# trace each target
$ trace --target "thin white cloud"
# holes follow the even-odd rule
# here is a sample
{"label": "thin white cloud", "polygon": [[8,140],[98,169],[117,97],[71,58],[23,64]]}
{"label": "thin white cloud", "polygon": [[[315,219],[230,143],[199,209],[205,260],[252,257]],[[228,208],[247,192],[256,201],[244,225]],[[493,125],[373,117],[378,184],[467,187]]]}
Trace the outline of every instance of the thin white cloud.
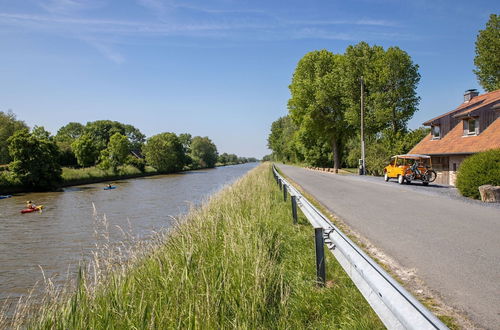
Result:
{"label": "thin white cloud", "polygon": [[353,25],[368,26],[391,27],[396,27],[400,25],[396,22],[388,21],[384,20],[366,19],[362,19],[360,20],[301,20],[285,21],[285,24],[296,25],[306,25],[317,26],[340,25]]}
{"label": "thin white cloud", "polygon": [[38,5],[46,11],[53,14],[70,14],[81,11],[86,10],[99,8],[103,5],[103,1],[99,0],[47,0],[49,1],[42,2]]}
{"label": "thin white cloud", "polygon": [[188,3],[187,1],[177,2],[173,0],[136,0],[138,4],[150,10],[156,14],[163,14],[171,11],[177,9],[183,9],[200,12],[208,14],[266,14],[266,12],[262,10],[248,9],[229,9],[211,8],[203,6],[195,5]]}
{"label": "thin white cloud", "polygon": [[303,28],[294,33],[293,37],[297,39],[316,39],[339,40],[346,40],[348,41],[357,39],[353,34],[347,33],[327,31],[321,29],[313,28]]}
{"label": "thin white cloud", "polygon": [[356,41],[364,40],[368,41],[383,40],[413,40],[417,39],[413,36],[396,32],[364,31],[354,31],[349,33],[332,31],[316,28],[303,28],[296,31],[292,36],[297,39],[320,39],[333,40]]}
{"label": "thin white cloud", "polygon": [[0,13],[0,24],[29,28],[31,26],[40,29],[58,30],[67,33],[71,31],[76,32],[88,32],[118,34],[131,35],[166,35],[177,35],[192,34],[198,31],[204,32],[230,30],[237,29],[255,29],[267,27],[266,26],[253,23],[186,23],[182,24],[164,23],[153,23],[141,21],[109,20],[102,20],[78,18],[55,17],[42,15],[20,14],[12,14]]}
{"label": "thin white cloud", "polygon": [[125,62],[125,57],[120,53],[114,49],[108,44],[106,44],[101,41],[95,39],[87,38],[83,38],[81,39],[94,48],[107,59],[117,64],[121,64]]}
{"label": "thin white cloud", "polygon": [[137,0],[137,3],[147,9],[153,12],[158,15],[162,15],[166,13],[168,10],[170,6],[166,2],[159,0]]}

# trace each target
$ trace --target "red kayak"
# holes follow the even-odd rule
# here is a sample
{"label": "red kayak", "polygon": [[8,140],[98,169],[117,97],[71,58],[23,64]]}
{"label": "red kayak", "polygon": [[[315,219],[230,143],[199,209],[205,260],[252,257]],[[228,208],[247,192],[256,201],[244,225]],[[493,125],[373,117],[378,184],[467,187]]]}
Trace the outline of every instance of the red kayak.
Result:
{"label": "red kayak", "polygon": [[21,210],[20,212],[24,214],[25,213],[29,213],[37,211],[41,211],[43,209],[43,205],[39,205],[41,206],[37,206],[34,208],[29,208]]}

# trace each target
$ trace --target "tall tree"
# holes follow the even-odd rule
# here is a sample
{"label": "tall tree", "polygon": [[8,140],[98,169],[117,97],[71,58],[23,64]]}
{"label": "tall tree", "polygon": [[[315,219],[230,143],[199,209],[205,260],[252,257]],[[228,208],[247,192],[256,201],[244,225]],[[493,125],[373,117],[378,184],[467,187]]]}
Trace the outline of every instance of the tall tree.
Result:
{"label": "tall tree", "polygon": [[285,116],[279,118],[271,124],[271,131],[268,137],[268,146],[273,152],[273,159],[279,161],[294,162],[300,159],[296,145],[295,136],[298,129],[289,116]]}
{"label": "tall tree", "polygon": [[373,64],[375,67],[370,71],[374,74],[367,74],[367,79],[375,79],[376,85],[368,96],[368,100],[372,105],[375,115],[375,120],[379,125],[379,130],[391,127],[394,133],[406,130],[407,124],[417,110],[420,98],[417,96],[416,89],[420,79],[420,75],[418,72],[418,65],[414,64],[410,56],[404,51],[397,47],[389,47]]}
{"label": "tall tree", "polygon": [[345,118],[346,107],[343,101],[343,88],[340,82],[341,57],[326,50],[309,52],[300,60],[293,75],[292,82],[290,86],[291,96],[288,105],[291,117],[297,126],[314,130],[329,140],[333,154],[333,164],[336,173],[341,164],[342,144],[350,132],[350,128]]}
{"label": "tall tree", "polygon": [[116,173],[118,166],[124,165],[131,151],[131,144],[127,138],[127,137],[119,133],[115,133],[110,139],[107,148],[101,151],[100,158],[100,167],[105,168],[111,168]]}
{"label": "tall tree", "polygon": [[474,63],[477,69],[474,70],[479,82],[484,89],[489,92],[500,89],[500,15],[491,14],[484,30],[480,30],[476,40],[475,47],[476,55],[474,59]]}
{"label": "tall tree", "polygon": [[367,135],[377,134],[390,126],[394,132],[405,130],[407,123],[418,109],[419,98],[415,92],[420,78],[418,71],[418,65],[414,64],[410,56],[398,47],[391,47],[386,50],[379,46],[371,46],[363,42],[348,47],[343,57],[341,74],[344,93],[344,100],[347,105],[346,117],[348,122],[359,131],[360,123],[361,76],[365,85],[365,107],[364,111],[365,123],[365,131]]}
{"label": "tall tree", "polygon": [[139,153],[145,140],[145,136],[140,131],[140,130],[131,125],[124,124],[116,121],[104,120],[97,120],[99,121],[89,122],[85,127],[84,134],[87,134],[94,142],[96,148],[100,151],[106,148],[111,137],[116,133],[120,133],[128,138],[134,152]]}
{"label": "tall tree", "polygon": [[216,146],[208,137],[203,137],[197,136],[192,138],[191,145],[191,158],[193,159],[194,163],[203,168],[206,167],[210,168],[215,167],[216,161],[217,163],[218,154]]}
{"label": "tall tree", "polygon": [[143,148],[143,152],[146,158],[146,162],[161,172],[173,172],[181,170],[184,165],[185,157],[183,147],[178,137],[173,133],[160,133],[149,138]]}
{"label": "tall tree", "polygon": [[86,167],[95,165],[98,159],[101,150],[96,146],[92,137],[87,134],[83,134],[70,145],[76,157],[78,164],[83,167]]}
{"label": "tall tree", "polygon": [[16,115],[10,110],[5,113],[5,112],[0,111],[0,165],[9,163],[12,160],[9,154],[8,143],[8,139],[16,132],[24,129],[28,129],[28,126],[22,121],[16,119]]}
{"label": "tall tree", "polygon": [[61,152],[61,157],[60,162],[62,166],[76,166],[78,163],[74,152],[71,146],[74,141],[83,135],[85,126],[79,123],[75,122],[71,122],[66,125],[60,128],[55,136],[55,140]]}
{"label": "tall tree", "polygon": [[77,122],[71,122],[66,125],[62,127],[58,130],[56,135],[55,137],[57,141],[67,141],[71,143],[78,138],[84,133],[85,126]]}
{"label": "tall tree", "polygon": [[8,167],[23,184],[34,189],[48,189],[56,187],[62,181],[61,176],[62,171],[59,162],[59,152],[55,143],[48,139],[31,134],[28,130],[20,130],[9,138],[9,149],[10,155],[13,160]]}

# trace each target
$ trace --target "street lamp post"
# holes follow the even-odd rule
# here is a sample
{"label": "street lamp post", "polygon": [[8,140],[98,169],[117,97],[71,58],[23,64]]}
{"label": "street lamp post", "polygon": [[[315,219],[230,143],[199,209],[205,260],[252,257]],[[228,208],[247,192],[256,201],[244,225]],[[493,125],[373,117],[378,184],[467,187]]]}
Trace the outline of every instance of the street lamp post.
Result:
{"label": "street lamp post", "polygon": [[361,99],[360,97],[361,103],[361,112],[361,117],[360,115],[361,123],[361,158],[360,171],[360,175],[364,175],[366,174],[365,163],[365,150],[364,129],[364,82],[363,77],[362,75],[360,79],[361,89]]}

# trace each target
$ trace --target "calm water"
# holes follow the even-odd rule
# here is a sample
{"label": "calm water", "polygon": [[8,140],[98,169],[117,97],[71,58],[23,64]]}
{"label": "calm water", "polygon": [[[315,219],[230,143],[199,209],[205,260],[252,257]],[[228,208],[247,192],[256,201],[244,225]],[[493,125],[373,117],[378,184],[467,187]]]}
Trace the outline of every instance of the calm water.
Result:
{"label": "calm water", "polygon": [[[104,183],[65,188],[64,192],[31,193],[0,200],[0,304],[7,299],[11,300],[27,294],[36,283],[43,283],[42,267],[46,275],[60,282],[67,278],[68,269],[74,269],[81,259],[89,256],[96,243],[95,231],[96,227],[93,207],[93,203],[99,215],[106,215],[111,236],[120,237],[120,227],[137,237],[147,238],[152,232],[170,227],[174,217],[186,213],[190,206],[200,204],[203,199],[240,177],[257,164],[245,164],[188,172],[180,174],[147,177],[114,182],[118,189],[103,191]],[[46,205],[42,213],[19,214],[27,200],[32,200],[38,205]]]}

